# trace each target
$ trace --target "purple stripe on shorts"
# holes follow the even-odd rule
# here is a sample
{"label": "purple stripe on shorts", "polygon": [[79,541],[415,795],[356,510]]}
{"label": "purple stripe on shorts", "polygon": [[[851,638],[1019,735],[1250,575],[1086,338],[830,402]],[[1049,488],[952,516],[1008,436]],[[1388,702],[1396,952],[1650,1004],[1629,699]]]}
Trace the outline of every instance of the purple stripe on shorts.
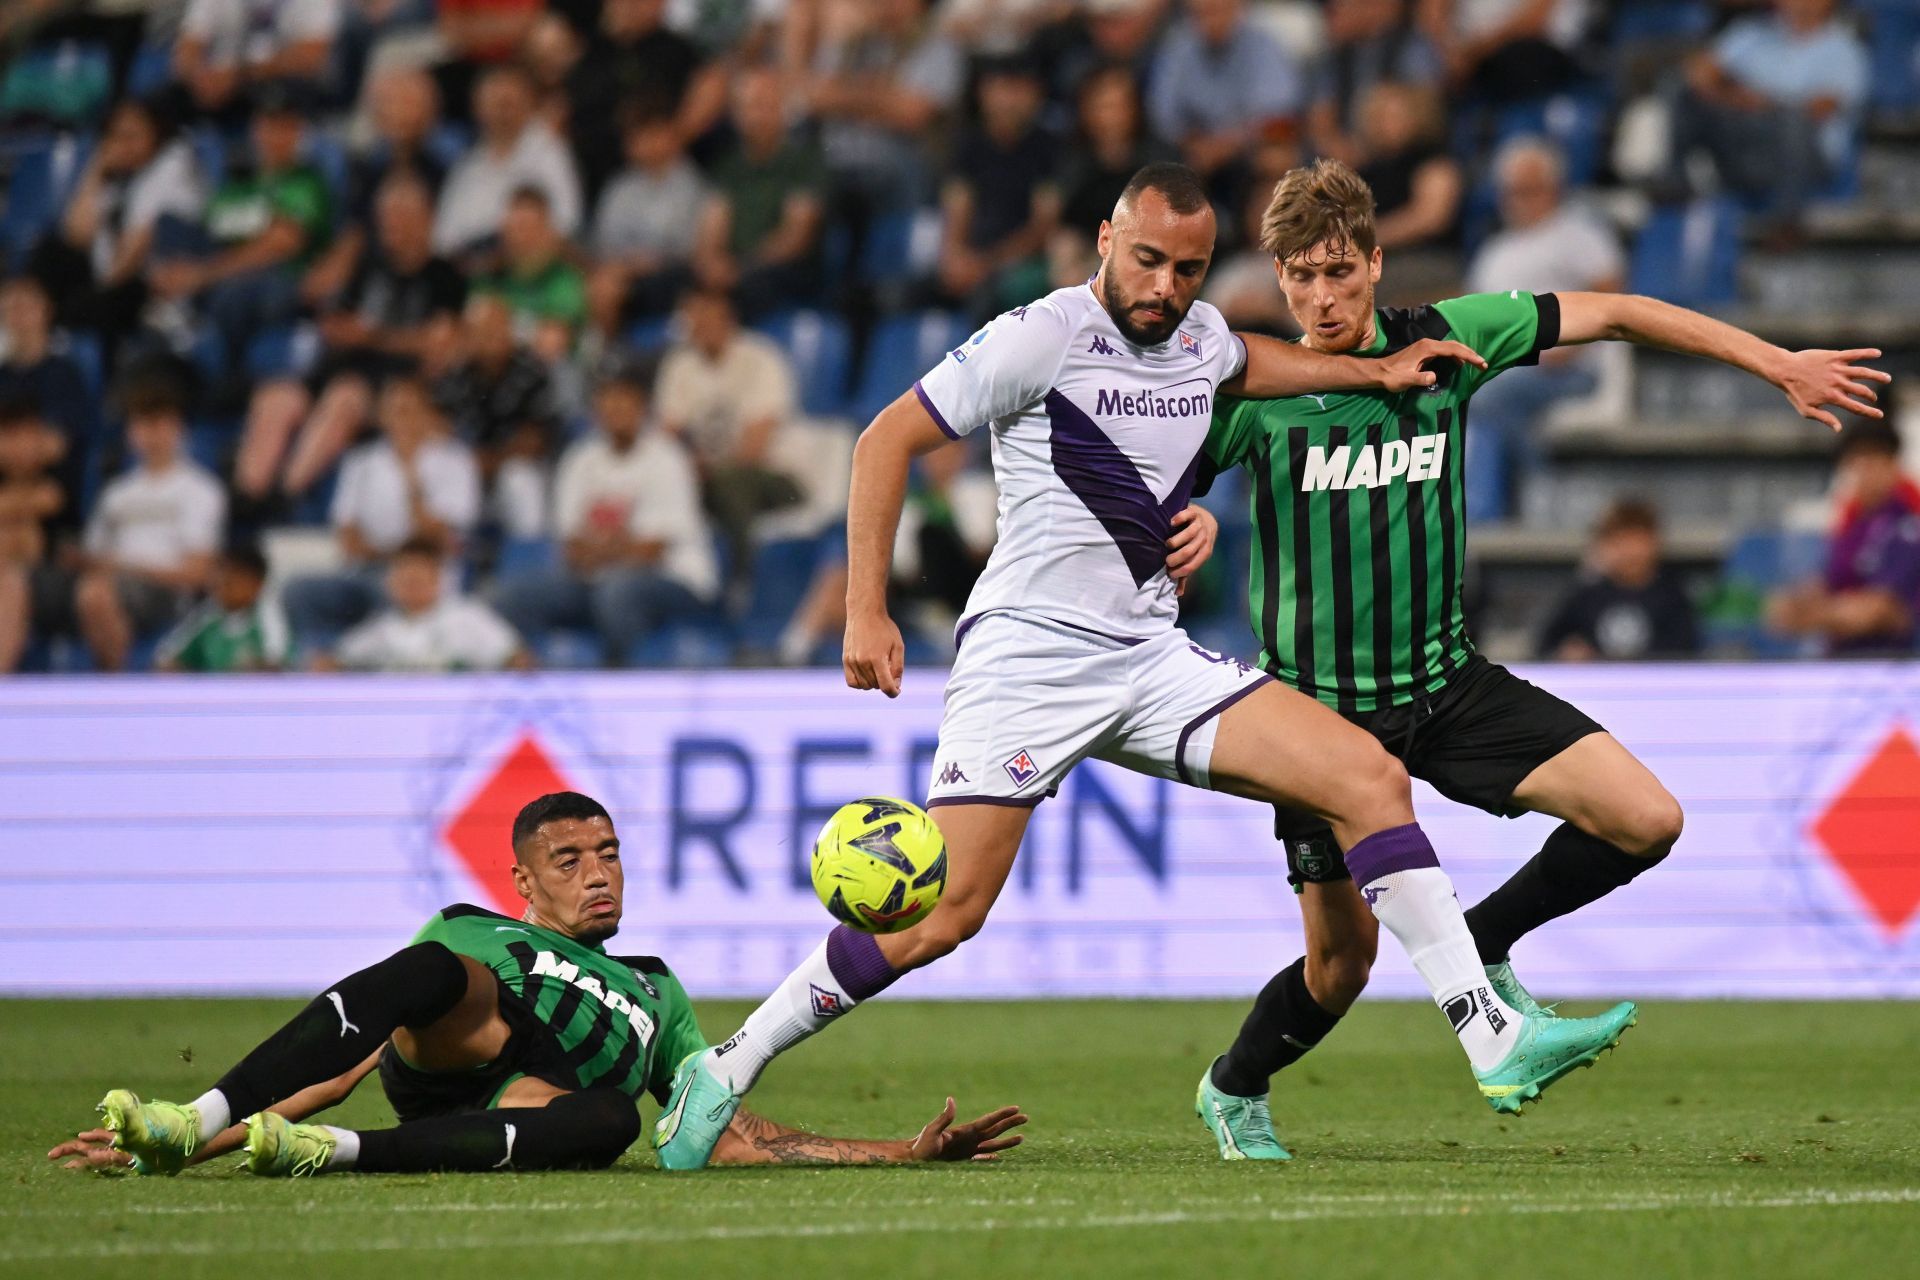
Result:
{"label": "purple stripe on shorts", "polygon": [[929,799],[925,807],[929,809],[948,805],[979,804],[1007,807],[1032,808],[1055,793],[1050,791],[1030,796],[1018,796],[1008,797],[972,794],[944,796]]}
{"label": "purple stripe on shorts", "polygon": [[1221,714],[1265,684],[1272,682],[1273,676],[1261,672],[1250,684],[1234,692],[1187,723],[1178,734],[1174,756],[1178,780],[1189,785],[1195,785],[1185,763],[1184,757],[1188,741],[1191,735],[1200,725]]}
{"label": "purple stripe on shorts", "polygon": [[843,924],[837,926],[829,933],[827,941],[827,961],[834,978],[841,986],[845,994],[856,1001],[868,999],[886,989],[900,976],[883,954],[873,936]]}
{"label": "purple stripe on shorts", "polygon": [[956,440],[961,438],[959,433],[953,429],[925,391],[920,381],[916,380],[913,386],[914,393],[941,431],[951,438]]}
{"label": "purple stripe on shorts", "polygon": [[1434,849],[1417,822],[1377,832],[1361,840],[1346,852],[1345,861],[1356,885],[1362,887],[1396,872],[1422,868],[1438,868],[1440,864]]}

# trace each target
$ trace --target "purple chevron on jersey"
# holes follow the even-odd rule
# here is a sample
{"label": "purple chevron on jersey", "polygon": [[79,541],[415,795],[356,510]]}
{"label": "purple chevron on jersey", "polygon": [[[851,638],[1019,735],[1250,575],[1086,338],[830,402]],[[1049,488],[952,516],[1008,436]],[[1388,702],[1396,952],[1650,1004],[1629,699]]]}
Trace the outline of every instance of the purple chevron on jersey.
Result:
{"label": "purple chevron on jersey", "polygon": [[1157,501],[1127,454],[1084,412],[1057,389],[1050,389],[1044,399],[1051,426],[1052,462],[1058,476],[1100,522],[1118,547],[1138,587],[1164,568],[1167,551],[1165,544],[1172,532],[1172,517],[1189,504],[1201,457],[1198,450],[1165,499]]}

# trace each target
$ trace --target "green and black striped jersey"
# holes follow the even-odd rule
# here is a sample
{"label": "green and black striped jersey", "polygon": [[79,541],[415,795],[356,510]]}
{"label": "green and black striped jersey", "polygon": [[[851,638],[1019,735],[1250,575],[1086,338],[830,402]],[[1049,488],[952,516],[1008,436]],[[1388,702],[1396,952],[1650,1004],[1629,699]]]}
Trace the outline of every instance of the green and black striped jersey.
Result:
{"label": "green and black striped jersey", "polygon": [[438,942],[493,969],[503,986],[503,999],[518,999],[552,1035],[579,1088],[609,1086],[636,1098],[644,1089],[664,1105],[675,1068],[685,1055],[707,1047],[684,989],[662,961],[654,957],[616,957],[541,926],[464,904],[446,908],[420,929],[413,942]]}
{"label": "green and black striped jersey", "polygon": [[1480,385],[1504,369],[1533,362],[1559,339],[1558,298],[1517,292],[1465,296],[1410,310],[1379,309],[1373,344],[1354,354],[1380,357],[1427,337],[1459,340],[1485,356],[1489,368],[1449,367],[1436,388],[1395,394],[1334,392],[1272,400],[1222,400],[1215,408],[1201,476],[1244,465],[1253,478],[1251,506],[1257,536],[1248,592],[1252,624],[1261,644],[1260,664],[1277,678],[1342,711],[1362,711],[1400,704],[1438,690],[1472,655],[1462,607],[1465,522],[1463,448],[1469,398]]}

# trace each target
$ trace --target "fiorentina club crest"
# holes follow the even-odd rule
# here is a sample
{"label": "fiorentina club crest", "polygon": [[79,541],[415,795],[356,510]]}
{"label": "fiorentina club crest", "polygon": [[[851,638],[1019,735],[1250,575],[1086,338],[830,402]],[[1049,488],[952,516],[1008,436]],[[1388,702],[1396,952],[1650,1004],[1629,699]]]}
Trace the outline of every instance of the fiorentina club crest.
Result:
{"label": "fiorentina club crest", "polygon": [[1037,776],[1039,770],[1029,752],[1024,749],[1015,756],[1006,762],[1003,767],[1017,788],[1023,787]]}
{"label": "fiorentina club crest", "polygon": [[1180,331],[1178,335],[1180,345],[1183,351],[1198,359],[1203,358],[1202,345],[1198,339],[1184,331]]}

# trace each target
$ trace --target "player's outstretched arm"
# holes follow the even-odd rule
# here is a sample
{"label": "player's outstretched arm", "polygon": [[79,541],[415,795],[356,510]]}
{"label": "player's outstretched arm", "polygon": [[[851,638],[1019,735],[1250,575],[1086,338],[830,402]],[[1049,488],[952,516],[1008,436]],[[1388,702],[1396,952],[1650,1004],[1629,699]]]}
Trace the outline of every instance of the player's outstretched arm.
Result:
{"label": "player's outstretched arm", "polygon": [[[377,1050],[355,1068],[337,1078],[305,1088],[267,1109],[297,1123],[341,1103],[377,1065],[380,1054]],[[63,1168],[108,1170],[132,1166],[132,1155],[112,1146],[112,1134],[103,1127],[78,1133],[75,1138],[59,1144],[48,1152],[48,1160],[62,1162]],[[188,1161],[190,1167],[238,1149],[246,1141],[246,1124],[235,1123],[201,1146]]]}
{"label": "player's outstretched arm", "polygon": [[1837,407],[1868,418],[1882,418],[1876,385],[1891,382],[1891,374],[1859,363],[1881,357],[1878,349],[1788,351],[1736,327],[1697,312],[1645,296],[1571,291],[1557,295],[1560,312],[1560,346],[1619,339],[1710,359],[1748,371],[1781,389],[1799,415],[1839,431],[1841,423],[1829,407]]}
{"label": "player's outstretched arm", "polygon": [[941,1112],[914,1139],[897,1141],[830,1138],[790,1128],[740,1109],[714,1149],[710,1165],[789,1164],[816,1165],[867,1165],[933,1161],[990,1161],[1022,1142],[1022,1135],[1008,1133],[1029,1119],[1015,1106],[1005,1106],[965,1124],[953,1125],[957,1105],[950,1096]]}
{"label": "player's outstretched arm", "polygon": [[847,620],[843,651],[843,668],[847,684],[854,689],[879,689],[894,698],[900,690],[904,659],[903,639],[885,607],[892,548],[902,509],[912,459],[950,441],[917,394],[909,390],[880,412],[862,433],[854,450],[847,520]]}
{"label": "player's outstretched arm", "polygon": [[1247,361],[1242,373],[1220,385],[1221,394],[1254,399],[1280,398],[1331,391],[1370,390],[1396,392],[1437,385],[1438,373],[1424,366],[1438,359],[1460,360],[1477,368],[1486,368],[1486,360],[1469,346],[1450,340],[1422,339],[1391,355],[1375,358],[1329,355],[1298,344],[1253,334],[1236,334],[1246,345]]}

